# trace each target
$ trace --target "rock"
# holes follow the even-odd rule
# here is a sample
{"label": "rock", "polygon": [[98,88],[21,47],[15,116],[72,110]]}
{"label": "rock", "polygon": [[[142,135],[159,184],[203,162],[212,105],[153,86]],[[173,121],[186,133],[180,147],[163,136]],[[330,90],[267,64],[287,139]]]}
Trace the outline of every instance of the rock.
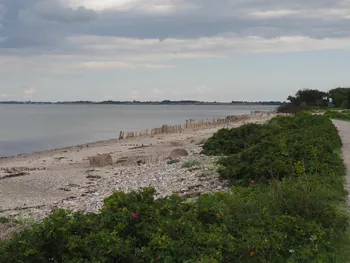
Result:
{"label": "rock", "polygon": [[139,166],[146,163],[147,162],[143,159],[139,160],[137,160],[137,163]]}
{"label": "rock", "polygon": [[188,156],[188,152],[184,149],[176,149],[174,150],[169,154],[168,159],[177,159],[184,156]]}
{"label": "rock", "polygon": [[171,140],[170,145],[174,147],[175,146],[176,147],[183,146],[183,142],[177,141],[172,141]]}
{"label": "rock", "polygon": [[95,167],[102,167],[110,165],[113,165],[113,160],[110,154],[98,154],[97,156],[89,157],[90,166]]}

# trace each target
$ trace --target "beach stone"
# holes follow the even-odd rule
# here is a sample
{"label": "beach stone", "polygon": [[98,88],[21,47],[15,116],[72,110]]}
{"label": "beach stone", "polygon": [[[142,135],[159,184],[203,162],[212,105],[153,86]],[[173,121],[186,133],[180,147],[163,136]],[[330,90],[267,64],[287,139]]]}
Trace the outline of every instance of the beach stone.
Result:
{"label": "beach stone", "polygon": [[139,159],[141,160],[137,160],[137,164],[140,165],[146,164],[146,161],[143,159]]}
{"label": "beach stone", "polygon": [[97,156],[89,157],[90,166],[95,167],[102,167],[106,166],[113,165],[113,160],[111,155],[109,154],[98,154]]}
{"label": "beach stone", "polygon": [[176,149],[174,150],[169,154],[168,159],[177,159],[184,156],[188,156],[188,152],[184,149]]}
{"label": "beach stone", "polygon": [[178,146],[183,146],[183,142],[177,141],[170,141],[170,145],[173,146],[180,147]]}

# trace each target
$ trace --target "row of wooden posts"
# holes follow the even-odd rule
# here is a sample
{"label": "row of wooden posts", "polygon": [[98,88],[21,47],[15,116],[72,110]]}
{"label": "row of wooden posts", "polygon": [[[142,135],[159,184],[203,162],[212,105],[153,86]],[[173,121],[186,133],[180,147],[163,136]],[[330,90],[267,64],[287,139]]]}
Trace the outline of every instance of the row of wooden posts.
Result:
{"label": "row of wooden posts", "polygon": [[255,114],[249,114],[233,116],[229,116],[225,118],[214,119],[211,121],[204,121],[186,120],[185,124],[171,125],[162,125],[162,127],[156,128],[151,129],[150,134],[148,128],[140,132],[127,132],[121,131],[119,137],[120,140],[130,138],[153,135],[164,134],[177,133],[181,133],[185,130],[192,129],[199,129],[206,128],[215,127],[219,125],[223,125],[234,122],[245,121],[250,119],[254,116],[256,119],[256,115],[259,114],[262,116],[266,114],[270,115],[270,113],[255,112]]}

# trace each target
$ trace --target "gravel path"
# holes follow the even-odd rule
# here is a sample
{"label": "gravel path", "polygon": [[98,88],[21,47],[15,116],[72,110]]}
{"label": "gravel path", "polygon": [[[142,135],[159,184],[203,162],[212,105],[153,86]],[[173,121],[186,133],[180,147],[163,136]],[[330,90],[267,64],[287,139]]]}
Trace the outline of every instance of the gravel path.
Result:
{"label": "gravel path", "polygon": [[335,120],[333,120],[334,125],[336,126],[339,131],[339,133],[343,142],[343,149],[342,149],[344,161],[345,164],[347,169],[347,174],[346,181],[347,179],[346,189],[348,192],[348,203],[350,206],[350,122]]}

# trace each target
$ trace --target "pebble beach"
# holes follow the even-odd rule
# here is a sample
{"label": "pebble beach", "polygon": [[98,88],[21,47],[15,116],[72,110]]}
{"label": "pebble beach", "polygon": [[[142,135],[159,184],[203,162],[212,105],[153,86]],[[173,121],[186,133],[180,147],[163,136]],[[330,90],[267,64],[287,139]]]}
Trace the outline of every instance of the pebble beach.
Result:
{"label": "pebble beach", "polygon": [[[248,123],[263,123],[277,114],[271,113],[251,114],[248,120],[234,122],[214,127],[199,129],[191,129],[178,133],[139,137],[120,140],[114,139],[59,149],[15,156],[0,159],[0,217],[11,217],[24,220],[39,221],[50,214],[52,210],[60,208],[85,212],[98,212],[103,204],[103,200],[115,191],[120,190],[127,192],[147,187],[154,187],[158,193],[157,197],[162,197],[177,193],[182,196],[194,197],[200,194],[226,190],[230,188],[229,182],[220,179],[217,173],[216,164],[217,157],[201,155],[202,143],[218,130],[225,127],[233,128]],[[98,154],[111,154],[114,164],[103,167],[90,167],[89,158]],[[178,162],[169,163],[168,156],[171,151],[178,148],[188,151],[188,156],[181,157]],[[184,163],[195,161],[196,165],[185,167]]]}

